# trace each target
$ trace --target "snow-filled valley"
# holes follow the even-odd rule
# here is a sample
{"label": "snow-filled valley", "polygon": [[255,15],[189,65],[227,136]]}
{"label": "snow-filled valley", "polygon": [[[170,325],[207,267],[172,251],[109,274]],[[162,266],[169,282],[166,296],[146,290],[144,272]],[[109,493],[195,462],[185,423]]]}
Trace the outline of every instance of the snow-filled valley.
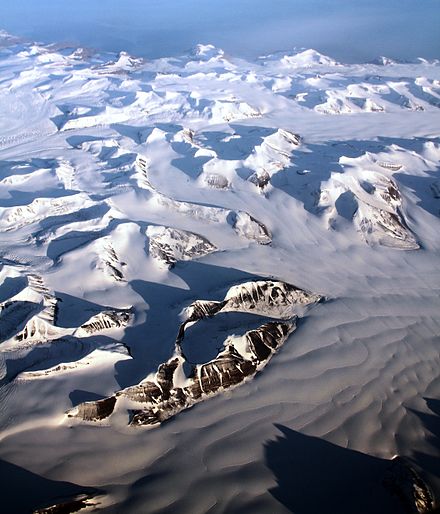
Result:
{"label": "snow-filled valley", "polygon": [[343,64],[313,50],[269,55],[249,62],[209,45],[198,45],[190,55],[152,60],[55,45],[30,44],[6,33],[0,33],[0,450],[2,476],[7,477],[6,512],[187,513],[429,513],[440,494],[440,400],[440,62],[421,59],[408,64],[383,58],[368,64]]}

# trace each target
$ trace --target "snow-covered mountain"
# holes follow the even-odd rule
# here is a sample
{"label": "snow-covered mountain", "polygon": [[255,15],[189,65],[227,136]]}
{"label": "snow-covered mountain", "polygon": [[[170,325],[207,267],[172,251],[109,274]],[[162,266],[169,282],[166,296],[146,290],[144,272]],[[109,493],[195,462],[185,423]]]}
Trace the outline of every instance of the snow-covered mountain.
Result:
{"label": "snow-covered mountain", "polygon": [[[285,512],[293,506],[272,491],[279,469],[263,456],[262,446],[277,437],[275,423],[388,462],[396,453],[407,459],[393,462],[384,476],[364,491],[380,513],[433,503],[425,482],[438,494],[438,476],[419,455],[434,455],[438,450],[423,422],[439,392],[440,276],[440,63],[434,62],[399,63],[385,58],[370,64],[346,65],[312,50],[271,55],[252,62],[237,59],[210,45],[200,45],[188,56],[147,61],[127,55],[101,55],[88,50],[27,44],[2,32],[0,48],[0,388],[1,456],[7,461],[48,478],[95,488],[95,493],[74,500],[76,510],[116,512]],[[17,512],[60,502],[48,494],[40,503],[17,498]]]}

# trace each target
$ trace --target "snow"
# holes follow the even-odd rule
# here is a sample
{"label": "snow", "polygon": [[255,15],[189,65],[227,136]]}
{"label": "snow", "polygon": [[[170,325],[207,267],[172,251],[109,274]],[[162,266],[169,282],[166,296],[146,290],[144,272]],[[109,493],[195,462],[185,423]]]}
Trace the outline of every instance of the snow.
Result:
{"label": "snow", "polygon": [[[146,61],[123,52],[113,56],[82,49],[58,50],[0,34],[0,212],[1,456],[7,461],[52,480],[62,480],[104,490],[103,511],[112,512],[162,512],[172,504],[174,513],[206,512],[214,503],[219,512],[287,512],[289,508],[269,492],[276,486],[275,471],[267,467],[262,448],[278,436],[275,424],[381,460],[399,454],[409,458],[438,495],[440,480],[419,455],[438,455],[423,417],[432,415],[426,399],[439,397],[440,181],[440,63],[423,59],[408,64],[384,58],[369,64],[342,64],[313,50],[275,54],[247,63],[211,45],[198,45],[190,55]],[[232,322],[217,318],[218,331],[244,355],[250,354],[245,332],[254,323],[239,316],[300,318],[296,330],[254,379],[178,415],[152,432],[128,427],[130,402],[118,398],[118,413],[95,425],[65,416],[81,403],[109,397],[154,377],[158,367],[173,357],[179,326],[195,305],[207,307],[234,297],[243,299],[223,310]],[[287,292],[288,306],[278,302],[282,283],[293,284],[324,301],[306,310],[294,291]],[[249,307],[244,298],[269,281],[272,289]],[[188,382],[180,367],[174,378],[175,388]]]}

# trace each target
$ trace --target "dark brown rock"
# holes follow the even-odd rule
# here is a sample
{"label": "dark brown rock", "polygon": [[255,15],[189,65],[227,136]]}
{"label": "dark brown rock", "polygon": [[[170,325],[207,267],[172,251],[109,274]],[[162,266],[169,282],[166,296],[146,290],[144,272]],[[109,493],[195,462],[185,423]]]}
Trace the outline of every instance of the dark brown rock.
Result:
{"label": "dark brown rock", "polygon": [[106,418],[112,414],[116,401],[116,396],[111,396],[111,397],[96,401],[92,402],[85,402],[79,405],[78,406],[78,416],[87,421],[92,421],[101,420]]}
{"label": "dark brown rock", "polygon": [[123,395],[134,401],[139,402],[145,403],[156,402],[161,398],[162,394],[161,390],[155,383],[151,382],[146,382],[139,385],[130,387],[118,392],[116,396]]}
{"label": "dark brown rock", "polygon": [[[113,411],[117,398],[123,396],[143,407],[131,410],[130,426],[157,425],[196,403],[219,392],[238,385],[254,375],[263,367],[296,327],[296,317],[291,312],[291,305],[306,305],[320,301],[322,297],[308,292],[289,284],[275,281],[261,280],[238,285],[231,288],[223,301],[196,301],[186,309],[186,322],[181,324],[176,343],[176,350],[174,356],[166,362],[160,364],[153,379],[120,391],[115,396],[95,402],[85,402],[78,407],[76,415],[87,421],[96,421],[109,416]],[[288,320],[268,322],[240,337],[230,337],[225,341],[222,349],[213,360],[193,367],[189,376],[184,374],[184,366],[187,362],[180,348],[180,344],[184,338],[186,325],[210,317],[222,311],[253,312],[264,315],[269,312],[275,318]],[[176,386],[177,378],[183,381],[181,387]]]}

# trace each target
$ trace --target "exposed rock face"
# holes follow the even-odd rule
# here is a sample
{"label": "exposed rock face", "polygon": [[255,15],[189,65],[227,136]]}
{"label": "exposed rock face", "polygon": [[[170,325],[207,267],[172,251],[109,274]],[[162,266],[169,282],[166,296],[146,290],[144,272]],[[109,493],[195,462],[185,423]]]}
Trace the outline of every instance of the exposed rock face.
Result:
{"label": "exposed rock face", "polygon": [[369,244],[376,241],[381,245],[401,249],[411,250],[420,248],[413,234],[408,227],[405,218],[401,209],[402,205],[402,200],[401,195],[396,183],[392,180],[375,173],[375,180],[369,193],[369,197],[363,198],[359,203],[358,215],[360,228],[366,240]]}
{"label": "exposed rock face", "polygon": [[75,335],[79,337],[88,335],[108,329],[124,327],[128,325],[132,317],[132,312],[129,310],[112,310],[110,311],[103,311],[91,318],[76,331]]}
{"label": "exposed rock face", "polygon": [[265,225],[244,211],[238,210],[236,211],[223,208],[176,200],[165,195],[158,191],[151,183],[149,177],[149,169],[147,160],[139,155],[136,161],[136,166],[140,173],[139,184],[142,187],[151,191],[157,203],[161,206],[188,217],[213,223],[229,224],[240,237],[265,245],[271,243],[271,236],[269,231]]}
{"label": "exposed rock face", "polygon": [[117,282],[124,281],[124,276],[123,267],[124,263],[121,263],[117,254],[110,241],[109,243],[106,240],[103,246],[102,251],[99,257],[99,262],[98,267],[103,270],[104,273],[111,277]]}
{"label": "exposed rock face", "polygon": [[241,338],[229,338],[225,341],[223,350],[211,361],[201,365],[195,366],[185,385],[181,387],[173,387],[174,377],[183,365],[184,360],[175,358],[160,367],[156,375],[156,381],[161,384],[162,393],[159,398],[150,402],[146,409],[134,410],[130,425],[154,425],[163,421],[209,396],[238,385],[254,375],[261,368],[265,365],[272,355],[285,341],[289,335],[295,328],[295,321],[288,322],[274,322],[263,325],[256,330],[249,331]]}
{"label": "exposed rock face", "polygon": [[94,502],[92,496],[81,495],[73,499],[47,507],[35,510],[32,514],[72,514],[80,511],[88,507],[95,507],[98,503]]}
{"label": "exposed rock face", "polygon": [[197,234],[169,227],[159,226],[149,226],[147,230],[147,235],[149,238],[149,254],[162,265],[170,268],[178,261],[183,261],[195,259],[216,251],[217,247],[211,243],[205,238]]}
{"label": "exposed rock face", "polygon": [[[327,213],[329,225],[334,228],[338,213],[352,221],[367,243],[372,246],[377,244],[388,247],[405,250],[419,249],[419,244],[407,224],[402,207],[402,196],[395,181],[377,172],[363,171],[360,177],[352,175],[342,176],[333,174],[331,179],[320,193],[317,205],[319,210]],[[342,212],[338,212],[338,203],[343,204],[348,202],[341,201],[349,194],[351,198],[351,207],[343,209],[339,207]]]}
{"label": "exposed rock face", "polygon": [[308,292],[297,287],[280,281],[263,280],[243,283],[230,288],[222,302],[208,302],[198,300],[185,309],[186,323],[214,315],[219,312],[247,312],[279,319],[288,319],[294,316],[296,307],[300,305],[308,305],[319,301],[322,297],[316,294]]}
{"label": "exposed rock face", "polygon": [[[82,404],[69,413],[86,421],[96,421],[109,416],[117,406],[118,398],[124,398],[123,406],[127,406],[127,400],[133,406],[130,424],[134,426],[145,425],[156,425],[198,402],[227,389],[234,387],[251,378],[266,365],[275,352],[279,349],[296,327],[296,309],[318,302],[322,297],[281,281],[260,280],[230,287],[223,301],[194,301],[184,312],[184,320],[178,331],[174,355],[166,362],[160,365],[155,374],[139,384],[122,390],[107,399]],[[278,320],[264,323],[256,329],[247,331],[244,335],[227,337],[216,357],[208,362],[191,366],[183,353],[181,346],[187,329],[199,321],[214,316],[221,312],[235,312],[250,313]],[[190,373],[185,373],[185,366],[190,368]]]}
{"label": "exposed rock face", "polygon": [[243,211],[238,211],[233,214],[233,220],[232,225],[235,231],[241,236],[247,239],[256,241],[258,243],[264,245],[270,244],[272,240],[270,232],[264,224],[257,220],[247,213]]}
{"label": "exposed rock face", "polygon": [[4,302],[0,304],[0,316],[2,328],[0,331],[0,336],[1,340],[6,340],[13,337],[14,341],[21,342],[27,342],[57,338],[64,331],[55,326],[57,303],[57,299],[49,290],[45,285],[43,280],[39,275],[31,274],[26,276],[27,286],[15,295]]}
{"label": "exposed rock face", "polygon": [[44,219],[49,210],[53,216],[58,215],[71,214],[77,211],[78,207],[78,199],[83,207],[89,207],[92,203],[89,197],[83,193],[79,193],[76,195],[72,195],[67,201],[56,198],[37,198],[27,205],[6,207],[0,207],[0,231],[8,232],[35,222]]}
{"label": "exposed rock face", "polygon": [[[224,301],[222,302],[199,300],[197,300],[185,309],[186,323],[213,316],[214,315],[221,310],[225,303]],[[185,327],[185,324],[182,324],[183,328]]]}
{"label": "exposed rock face", "polygon": [[40,310],[40,304],[24,300],[22,301],[7,301],[0,304],[0,342],[3,342],[13,336],[16,332],[30,317]]}
{"label": "exposed rock face", "polygon": [[113,411],[116,400],[114,396],[100,400],[91,402],[85,402],[79,405],[78,410],[78,414],[82,419],[91,421],[95,421],[107,418]]}
{"label": "exposed rock face", "polygon": [[372,244],[375,242],[383,246],[406,250],[414,250],[420,248],[414,236],[409,230],[403,217],[399,211],[395,213],[391,213],[381,209],[376,210],[366,209],[369,213],[365,215],[365,210],[362,211],[363,215],[359,224],[361,231],[367,243]]}
{"label": "exposed rock face", "polygon": [[104,310],[91,318],[79,328],[65,328],[57,326],[57,319],[58,299],[45,285],[40,276],[30,275],[26,277],[28,285],[13,297],[0,304],[0,319],[2,328],[0,330],[0,342],[9,340],[27,345],[34,343],[51,341],[65,336],[74,335],[78,337],[86,337],[106,329],[124,327],[128,325],[132,317],[132,311],[128,309],[120,309]]}
{"label": "exposed rock face", "polygon": [[255,147],[253,152],[244,162],[245,167],[250,169],[257,170],[247,179],[263,190],[269,183],[272,176],[281,170],[286,168],[292,164],[291,156],[293,152],[301,144],[301,138],[296,134],[288,130],[280,128],[268,136],[264,137],[261,145]]}
{"label": "exposed rock face", "polygon": [[231,310],[265,315],[276,318],[285,319],[292,317],[295,307],[299,305],[307,305],[317,302],[322,298],[321,296],[301,289],[295,286],[279,281],[263,281],[248,282],[232,287],[228,292],[225,298],[226,304],[222,310],[227,311]]}
{"label": "exposed rock face", "polygon": [[385,161],[376,161],[376,164],[385,169],[387,169],[393,171],[397,171],[401,169],[402,167],[402,165],[401,164],[393,163]]}
{"label": "exposed rock face", "polygon": [[249,181],[256,185],[258,188],[263,189],[267,186],[270,181],[271,176],[267,173],[268,172],[264,170],[260,173],[256,172],[249,177]]}
{"label": "exposed rock face", "polygon": [[137,402],[142,403],[156,403],[161,399],[162,391],[154,382],[148,381],[135,386],[129,387],[118,392],[115,396],[125,396]]}
{"label": "exposed rock face", "polygon": [[229,183],[226,177],[223,176],[223,175],[211,173],[204,176],[204,183],[209,187],[216,189],[226,189],[229,187]]}
{"label": "exposed rock face", "polygon": [[[133,309],[113,309],[105,307],[80,326],[61,326],[58,322],[62,301],[46,286],[40,275],[22,273],[17,278],[19,287],[13,287],[2,297],[7,299],[0,303],[0,341],[2,348],[2,365],[0,371],[0,382],[6,384],[23,374],[29,380],[65,373],[91,364],[104,346],[110,352],[127,355],[127,349],[124,345],[105,338],[90,338],[94,335],[104,331],[125,328],[133,318]],[[100,308],[96,305],[95,312]],[[75,323],[75,315],[72,319]]]}
{"label": "exposed rock face", "polygon": [[427,514],[434,511],[434,499],[432,494],[425,482],[421,479],[413,468],[402,458],[397,456],[393,458],[388,469],[387,475],[384,480],[384,485],[394,494],[398,496],[408,514]]}

